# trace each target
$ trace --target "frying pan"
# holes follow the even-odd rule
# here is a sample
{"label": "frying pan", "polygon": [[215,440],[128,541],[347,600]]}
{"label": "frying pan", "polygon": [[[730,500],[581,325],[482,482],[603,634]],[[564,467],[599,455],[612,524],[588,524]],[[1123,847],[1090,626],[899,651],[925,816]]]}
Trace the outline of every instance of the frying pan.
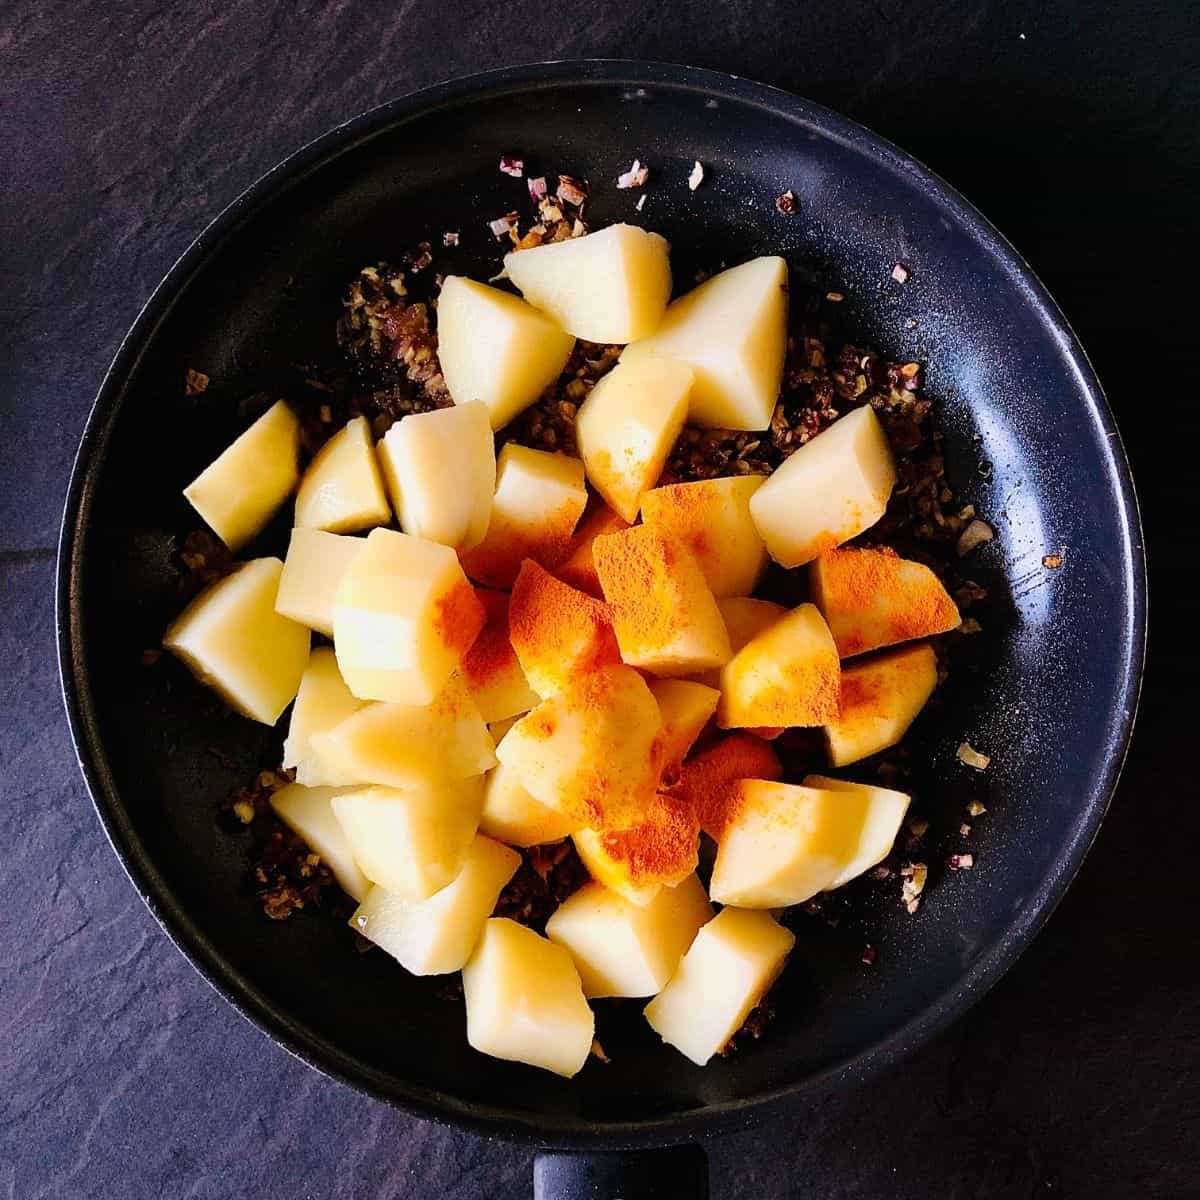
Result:
{"label": "frying pan", "polygon": [[[312,143],[263,177],[199,237],[155,292],[115,356],[82,439],[63,519],[58,582],[59,655],[67,708],[81,766],[102,823],[132,882],[169,935],[211,984],[273,1039],[311,1065],[413,1113],[482,1132],[575,1151],[538,1160],[538,1195],[700,1195],[704,1164],[657,1149],[744,1124],[763,1111],[860,1078],[921,1045],[988,989],[1026,946],[1073,878],[1111,798],[1131,731],[1143,664],[1146,594],[1139,522],[1130,472],[1098,382],[1062,314],[1016,252],[961,196],[895,147],[822,107],[738,78],[676,66],[604,61],[523,66],[440,85],[369,112]],[[635,1004],[602,1006],[597,1033],[610,1056],[569,1081],[476,1054],[466,1044],[462,1008],[381,955],[359,955],[340,923],[308,912],[279,925],[263,919],[245,890],[246,843],[216,828],[214,803],[277,754],[281,734],[228,715],[174,663],[140,667],[178,602],[171,550],[195,522],[179,491],[239,430],[238,400],[275,379],[281,364],[331,355],[341,289],[361,266],[430,240],[440,269],[490,276],[499,254],[485,222],[522,205],[524,184],[497,171],[498,154],[518,150],[534,170],[592,180],[591,220],[637,219],[671,239],[677,279],[760,253],[785,253],[797,284],[842,292],[841,319],[860,342],[928,363],[928,391],[938,400],[950,481],[994,525],[997,537],[972,556],[971,571],[990,591],[969,658],[913,732],[917,796],[932,825],[925,853],[932,877],[922,909],[910,916],[886,888],[865,882],[849,894],[841,923],[805,922],[765,1037],[700,1070],[652,1036]],[[940,870],[969,800],[986,805],[972,839],[974,871]],[[635,156],[652,168],[644,212],[613,181]],[[992,768],[979,774],[955,758],[962,740],[992,755]],[[280,553],[287,531],[273,526],[248,553]],[[185,397],[182,382],[189,367],[212,376],[207,392]],[[800,202],[797,214],[778,213],[774,197],[790,187]],[[462,231],[459,248],[440,252],[442,231]],[[695,159],[706,177],[694,192],[685,184]],[[880,951],[872,968],[859,961],[865,943]]]}

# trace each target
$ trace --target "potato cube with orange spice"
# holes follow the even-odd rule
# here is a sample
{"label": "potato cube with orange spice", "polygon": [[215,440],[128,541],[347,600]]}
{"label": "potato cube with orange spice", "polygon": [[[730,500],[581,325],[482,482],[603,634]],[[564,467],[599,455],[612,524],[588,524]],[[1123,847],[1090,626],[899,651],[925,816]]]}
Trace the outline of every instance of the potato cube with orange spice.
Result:
{"label": "potato cube with orange spice", "polygon": [[685,757],[716,710],[720,697],[719,690],[701,683],[680,679],[655,679],[650,682],[650,689],[658,704],[663,724],[662,740],[664,772],[668,778],[676,774]]}
{"label": "potato cube with orange spice", "polygon": [[511,588],[523,561],[528,558],[552,570],[570,553],[572,534],[587,504],[584,464],[578,458],[529,448],[509,441],[497,457],[496,487],[487,533],[482,542],[461,554],[462,565],[470,577],[491,587]]}
{"label": "potato cube with orange spice", "polygon": [[[728,597],[718,599],[718,608],[725,623],[730,642],[732,655],[736,655],[750,640],[788,614],[789,610],[784,606],[771,601],[748,597]],[[697,680],[715,688],[720,688],[720,668],[696,675]]]}
{"label": "potato cube with orange spice", "polygon": [[573,537],[569,556],[555,571],[559,578],[572,586],[596,598],[602,598],[602,591],[593,560],[593,545],[596,538],[603,534],[621,531],[630,527],[629,523],[605,505],[601,504],[583,520]]}
{"label": "potato cube with orange spice", "polygon": [[525,560],[514,585],[509,612],[509,632],[513,648],[529,683],[543,697],[555,694],[574,677],[593,671],[602,666],[620,662],[620,655],[612,627],[609,606],[564,583],[531,560]]}
{"label": "potato cube with orange spice", "polygon": [[624,828],[636,823],[648,808],[661,776],[661,722],[658,707],[646,684],[635,670],[616,664],[571,680],[559,693],[547,699],[510,729],[497,749],[500,761],[512,770],[523,787],[539,802],[599,828]]}
{"label": "potato cube with orange spice", "polygon": [[866,801],[866,813],[855,854],[828,886],[830,889],[840,887],[878,864],[890,853],[912,798],[908,794],[890,789],[831,778],[816,774],[806,776],[803,782],[806,787],[850,793]]}
{"label": "potato cube with orange spice", "polygon": [[722,728],[768,726],[823,726],[838,715],[840,667],[836,646],[818,610],[812,604],[803,604],[747,643],[722,670],[722,696],[717,715],[718,723]]}
{"label": "potato cube with orange spice", "polygon": [[961,624],[960,612],[943,585],[926,565],[901,558],[892,549],[847,547],[828,551],[810,564],[809,575],[813,598],[825,617],[841,657],[847,658],[886,646],[947,632]]}
{"label": "potato cube with orange spice", "polygon": [[683,763],[680,778],[673,790],[695,813],[704,832],[719,840],[735,801],[736,785],[742,779],[782,780],[782,765],[774,749],[766,742],[752,734],[739,732],[727,736]]}
{"label": "potato cube with orange spice", "polygon": [[485,623],[463,660],[460,674],[485,721],[490,724],[523,714],[535,706],[541,698],[530,686],[511,643],[509,631],[509,596],[503,592],[478,588],[476,595],[485,612]]}
{"label": "potato cube with orange spice", "polygon": [[622,658],[627,663],[659,676],[684,676],[726,664],[731,655],[729,640],[717,603],[694,556],[684,546],[643,525],[597,538],[592,551],[606,600],[612,605],[615,631]]}
{"label": "potato cube with orange spice", "polygon": [[480,822],[481,832],[504,843],[523,848],[561,840],[580,829],[583,823],[579,818],[568,816],[535,800],[521,784],[515,771],[503,763],[498,763],[488,774],[485,782],[484,807]]}
{"label": "potato cube with orange spice", "polygon": [[351,691],[356,697],[410,705],[430,704],[459,666],[483,625],[486,615],[451,548],[395,531],[377,528],[369,534],[362,550],[346,568],[336,594],[333,612],[334,640],[339,668]]}

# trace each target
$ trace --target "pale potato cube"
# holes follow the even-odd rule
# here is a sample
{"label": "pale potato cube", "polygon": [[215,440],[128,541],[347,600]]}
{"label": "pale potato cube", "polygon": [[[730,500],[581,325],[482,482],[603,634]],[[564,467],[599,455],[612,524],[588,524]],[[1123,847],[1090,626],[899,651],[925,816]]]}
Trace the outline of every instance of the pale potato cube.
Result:
{"label": "pale potato cube", "polygon": [[719,839],[709,892],[715,902],[747,908],[775,908],[798,904],[831,887],[856,857],[869,801],[860,794],[746,778],[735,785],[733,800]]}
{"label": "pale potato cube", "polygon": [[574,346],[574,337],[525,301],[513,295],[462,277],[450,276],[445,279],[437,305],[438,357],[448,390],[457,405],[481,400],[488,408],[492,430],[498,430],[535,401],[560,374]]}
{"label": "pale potato cube", "polygon": [[635,522],[643,494],[655,485],[685,423],[693,374],[688,366],[665,359],[648,358],[619,364],[596,384],[578,411],[575,428],[578,448],[589,480],[613,510],[629,523]]}
{"label": "pale potato cube", "polygon": [[837,651],[825,622],[813,604],[802,604],[749,641],[723,669],[717,720],[721,728],[814,726],[825,724],[838,714],[840,667]]}
{"label": "pale potato cube", "polygon": [[937,685],[937,656],[927,643],[885,653],[866,662],[851,664],[841,674],[840,714],[825,726],[825,739],[832,766],[847,765],[894,745],[901,739],[926,703]]}
{"label": "pale potato cube", "polygon": [[367,418],[360,416],[352,419],[328,440],[313,458],[302,478],[296,498],[295,525],[302,528],[313,528],[338,533],[347,533],[389,524],[391,515]]}
{"label": "pale potato cube", "polygon": [[276,612],[275,605],[283,563],[271,557],[252,560],[200,593],[165,631],[163,646],[181,659],[201,682],[216,690],[230,707],[244,716],[273,726],[296,694],[309,656],[310,630]]}
{"label": "pale potato cube", "polygon": [[587,494],[583,462],[574,457],[532,449],[510,442],[503,447],[497,461],[497,481],[487,534],[481,544],[461,554],[462,566],[473,579],[492,587],[511,588],[523,561],[529,558],[552,571],[570,552],[572,534],[586,506]]}
{"label": "pale potato cube", "polygon": [[866,813],[855,852],[850,861],[828,887],[837,888],[876,866],[890,853],[912,798],[905,793],[880,787],[840,780],[814,774],[806,777],[803,782],[806,787],[851,793],[866,800]]}
{"label": "pale potato cube", "polygon": [[720,697],[719,690],[701,683],[679,679],[656,679],[649,682],[650,691],[658,704],[663,725],[662,740],[662,755],[665,772],[669,775],[676,773],[690,749],[716,710]]}
{"label": "pale potato cube", "polygon": [[728,636],[716,602],[693,555],[684,547],[643,525],[597,538],[592,551],[606,600],[612,605],[615,632],[624,662],[660,676],[688,675],[723,665],[732,657]]}
{"label": "pale potato cube", "polygon": [[683,763],[679,780],[673,791],[695,814],[703,831],[719,842],[726,824],[737,805],[737,784],[744,779],[775,781],[782,779],[783,771],[779,757],[767,742],[749,733],[738,732],[727,736]]}
{"label": "pale potato cube", "polygon": [[625,348],[621,362],[643,357],[670,358],[690,365],[696,374],[690,400],[689,422],[707,427],[740,430],[765,430],[769,424],[780,389],[787,338],[787,265],[781,257],[762,257],[719,273],[673,302],[654,334]]}
{"label": "pale potato cube", "polygon": [[723,1049],[779,976],[796,938],[765,912],[726,908],[699,930],[670,982],[645,1008],[646,1020],[662,1039],[701,1067]]}
{"label": "pale potato cube", "polygon": [[452,679],[433,703],[421,707],[384,703],[368,704],[329,731],[310,735],[310,753],[325,776],[335,785],[378,784],[396,788],[420,788],[483,774],[496,763],[492,739],[478,710],[460,680]]}
{"label": "pale potato cube", "polygon": [[586,516],[573,536],[569,555],[555,572],[564,582],[596,598],[602,598],[602,591],[596,571],[592,552],[595,539],[605,533],[617,532],[629,528],[630,524],[605,505],[599,505],[590,515]]}
{"label": "pale potato cube", "polygon": [[639,820],[653,796],[661,776],[660,745],[661,722],[658,707],[644,680],[631,668],[616,664],[575,679],[515,724],[498,747],[499,760],[514,771],[518,780],[534,798],[568,816],[599,827],[624,828]]}
{"label": "pale potato cube", "polygon": [[477,830],[483,799],[483,783],[480,777],[410,789],[375,787],[339,791],[331,800],[332,811],[344,832],[354,858],[368,880],[405,899],[420,902],[451,883],[461,872]]}
{"label": "pale potato cube", "polygon": [[619,894],[636,906],[643,907],[653,901],[663,887],[674,887],[697,868],[700,829],[696,813],[683,799],[669,792],[660,792],[650,797],[638,821],[625,829],[582,828],[572,836],[577,852],[592,878]]}
{"label": "pale potato cube", "polygon": [[185,489],[183,494],[197,512],[234,553],[259,532],[292,493],[299,479],[300,432],[298,419],[286,402],[278,401],[244,432]]}
{"label": "pale potato cube", "polygon": [[297,768],[310,757],[312,736],[332,729],[367,703],[352,695],[342,678],[333,649],[326,647],[313,648],[303,674],[291,713],[288,735],[284,743],[282,762],[283,768]]}
{"label": "pale potato cube", "polygon": [[530,686],[511,642],[509,630],[510,597],[504,592],[480,589],[475,592],[486,613],[485,623],[463,660],[460,675],[485,720],[490,724],[519,716],[531,710],[540,700],[540,696]]}
{"label": "pale potato cube", "polygon": [[[756,636],[788,614],[788,608],[774,602],[748,597],[727,597],[718,599],[718,608],[725,623],[731,646],[731,654],[735,655]],[[696,680],[718,689],[721,685],[721,668],[695,675]]]}
{"label": "pale potato cube", "polygon": [[488,919],[476,949],[463,970],[468,1042],[477,1050],[494,1057],[530,1064],[569,1078],[579,1072],[589,1056],[594,1035],[594,1019],[569,953],[530,929],[506,918]]}
{"label": "pale potato cube", "polygon": [[326,787],[309,788],[295,783],[281,788],[271,796],[270,803],[277,816],[290,829],[326,864],[343,890],[353,899],[361,901],[371,886],[354,859],[348,840],[333,812],[331,801],[338,789]]}
{"label": "pale potato cube", "polygon": [[365,539],[335,534],[315,529],[297,528],[292,530],[276,602],[277,612],[331,638],[333,634],[333,609],[338,587],[345,572],[365,546]]}
{"label": "pale potato cube", "polygon": [[850,547],[827,551],[808,566],[812,596],[822,613],[843,659],[882,647],[943,633],[958,627],[962,620],[956,605],[934,573],[923,564],[901,558],[893,550]]}
{"label": "pale potato cube", "polygon": [[788,457],[749,501],[752,518],[773,559],[789,569],[809,562],[823,553],[860,534],[882,518],[896,480],[896,470],[887,438],[871,406],[864,406],[845,415]]}
{"label": "pale potato cube", "polygon": [[505,843],[523,848],[561,840],[581,828],[582,822],[534,799],[521,784],[515,771],[500,762],[486,776],[483,814],[480,821],[480,832]]}
{"label": "pale potato cube", "polygon": [[409,900],[378,885],[372,886],[348,923],[358,933],[386,951],[413,975],[426,976],[458,971],[467,963],[501,892],[520,866],[520,854],[486,837],[475,836],[459,873],[452,881],[422,901]]}
{"label": "pale potato cube", "polygon": [[400,524],[404,532],[458,549],[469,549],[482,541],[487,531],[496,481],[496,461],[494,439],[487,407],[477,400],[427,412],[407,415],[389,429],[377,446],[381,469]]}
{"label": "pale potato cube", "polygon": [[560,691],[572,678],[621,661],[613,629],[609,606],[562,582],[531,560],[525,560],[514,585],[509,610],[509,631],[511,642],[528,682],[543,698]]}
{"label": "pale potato cube", "polygon": [[646,997],[658,994],[670,979],[700,928],[712,919],[713,911],[700,881],[692,874],[675,887],[662,889],[650,904],[640,908],[596,882],[586,884],[560,905],[546,924],[546,936],[569,951],[580,976],[585,995],[590,999],[610,997]]}
{"label": "pale potato cube", "polygon": [[452,548],[391,530],[376,529],[367,537],[364,549],[345,570],[334,603],[334,641],[340,669],[351,691],[360,698],[410,705],[430,704],[462,661],[486,620],[484,610],[462,570]]}
{"label": "pale potato cube", "polygon": [[615,224],[584,236],[507,254],[503,263],[509,279],[532,305],[550,315],[566,332],[595,343],[622,344],[650,335],[663,318],[672,287],[668,243],[659,235],[629,224]]}

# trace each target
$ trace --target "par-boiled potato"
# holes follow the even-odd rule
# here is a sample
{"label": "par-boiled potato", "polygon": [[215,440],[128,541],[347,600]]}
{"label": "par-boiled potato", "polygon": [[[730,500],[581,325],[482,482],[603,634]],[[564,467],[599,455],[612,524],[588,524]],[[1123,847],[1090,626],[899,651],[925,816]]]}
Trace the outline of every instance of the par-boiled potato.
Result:
{"label": "par-boiled potato", "polygon": [[480,832],[505,843],[523,848],[561,840],[582,827],[582,821],[577,817],[569,816],[534,799],[521,784],[515,771],[502,762],[488,772],[485,783],[484,806],[480,821]]}
{"label": "par-boiled potato", "polygon": [[593,558],[593,546],[596,538],[607,533],[617,532],[629,528],[630,524],[602,503],[582,521],[571,540],[569,556],[554,571],[565,582],[596,598],[602,598],[602,591]]}
{"label": "par-boiled potato", "polygon": [[651,692],[658,704],[663,725],[662,740],[662,754],[664,770],[669,777],[677,773],[683,760],[716,710],[720,697],[719,689],[700,683],[681,679],[656,679],[649,682]]}
{"label": "par-boiled potato", "polygon": [[277,595],[276,608],[281,614],[331,638],[333,634],[333,609],[338,587],[345,572],[365,546],[365,539],[306,528],[293,528]]}
{"label": "par-boiled potato", "polygon": [[351,898],[361,901],[371,886],[354,859],[349,842],[333,812],[331,801],[337,793],[336,789],[325,787],[307,787],[294,783],[281,788],[271,796],[270,803],[278,818],[303,840],[310,850],[317,854],[328,867],[341,887]]}
{"label": "par-boiled potato", "polygon": [[816,774],[804,778],[804,786],[824,790],[847,792],[866,801],[866,811],[856,849],[850,860],[827,887],[832,888],[840,887],[878,864],[890,853],[910,803],[910,796],[902,792],[875,786],[840,780]]}
{"label": "par-boiled potato", "polygon": [[291,713],[288,734],[283,747],[282,767],[297,768],[299,782],[312,785],[327,782],[316,777],[320,773],[308,770],[305,765],[311,754],[311,739],[313,735],[331,730],[366,704],[351,693],[341,675],[333,649],[319,646],[312,651],[302,677]]}
{"label": "par-boiled potato", "polygon": [[478,588],[476,594],[486,613],[485,623],[463,660],[460,674],[485,721],[490,724],[525,714],[540,701],[540,696],[530,686],[512,644],[509,629],[510,598],[505,592]]}
{"label": "par-boiled potato", "polygon": [[352,419],[329,439],[313,459],[301,480],[296,499],[295,526],[302,528],[313,528],[338,533],[348,533],[387,524],[392,516],[385,492],[367,418],[361,416]]}

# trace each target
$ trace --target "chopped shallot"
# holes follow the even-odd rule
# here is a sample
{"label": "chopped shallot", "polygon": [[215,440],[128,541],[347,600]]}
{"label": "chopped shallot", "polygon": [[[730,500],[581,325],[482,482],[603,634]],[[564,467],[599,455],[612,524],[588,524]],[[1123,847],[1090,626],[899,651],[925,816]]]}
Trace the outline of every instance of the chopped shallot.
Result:
{"label": "chopped shallot", "polygon": [[963,530],[959,537],[957,545],[957,554],[961,557],[968,554],[979,546],[993,539],[994,535],[993,529],[985,522],[976,518],[972,520]]}
{"label": "chopped shallot", "polygon": [[968,743],[964,741],[959,746],[957,750],[957,758],[964,764],[980,771],[987,770],[991,760],[989,756],[976,750]]}
{"label": "chopped shallot", "polygon": [[705,173],[704,168],[699,160],[695,160],[691,171],[688,178],[688,185],[690,190],[695,191],[703,181]]}
{"label": "chopped shallot", "polygon": [[629,189],[643,186],[647,180],[649,172],[647,167],[635,158],[630,168],[619,176],[616,185],[618,189]]}

